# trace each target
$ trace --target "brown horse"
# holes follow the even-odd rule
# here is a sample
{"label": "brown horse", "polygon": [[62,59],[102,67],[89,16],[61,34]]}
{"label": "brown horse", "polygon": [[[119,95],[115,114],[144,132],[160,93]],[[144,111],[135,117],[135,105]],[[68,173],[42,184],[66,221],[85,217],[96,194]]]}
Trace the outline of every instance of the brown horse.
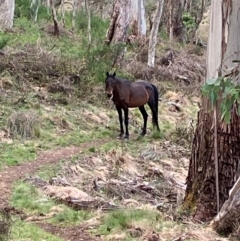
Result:
{"label": "brown horse", "polygon": [[143,127],[141,134],[143,137],[146,133],[147,121],[148,115],[144,106],[147,102],[152,112],[152,119],[153,125],[159,132],[158,115],[158,91],[155,85],[152,84],[147,81],[140,80],[136,82],[132,82],[127,80],[116,77],[116,73],[110,74],[107,71],[106,86],[106,91],[107,95],[114,103],[118,112],[120,125],[120,133],[119,137],[123,137],[124,133],[123,124],[122,109],[124,112],[124,121],[126,130],[124,138],[127,139],[129,138],[128,125],[128,108],[134,108],[138,107],[143,117],[144,122]]}

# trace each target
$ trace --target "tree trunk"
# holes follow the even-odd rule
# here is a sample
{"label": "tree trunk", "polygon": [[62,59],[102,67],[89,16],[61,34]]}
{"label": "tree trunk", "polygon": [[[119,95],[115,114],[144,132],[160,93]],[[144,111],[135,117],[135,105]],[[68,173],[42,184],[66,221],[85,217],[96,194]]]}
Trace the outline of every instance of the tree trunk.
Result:
{"label": "tree trunk", "polygon": [[11,29],[13,25],[14,12],[15,8],[15,0],[1,0],[0,3],[0,30]]}
{"label": "tree trunk", "polygon": [[59,25],[57,17],[56,7],[60,6],[61,2],[61,0],[60,0],[56,3],[54,0],[50,0],[50,4],[52,12],[52,16],[54,24],[54,35],[60,36],[59,35],[60,33],[59,29]]}
{"label": "tree trunk", "polygon": [[185,2],[181,0],[170,0],[166,2],[166,7],[164,13],[164,21],[167,26],[167,31],[170,37],[171,34],[173,36],[169,38],[171,39],[175,38],[179,40],[177,41],[182,41],[183,39],[183,33],[184,27],[182,17],[184,9],[184,6]]}
{"label": "tree trunk", "polygon": [[132,0],[132,4],[131,11],[132,9],[131,17],[132,34],[136,36],[141,38],[146,36],[146,25],[145,12],[145,8],[143,2],[143,0]]}
{"label": "tree trunk", "polygon": [[170,0],[169,3],[170,7],[169,5],[169,38],[170,42],[173,41],[173,18],[172,20],[173,14],[173,5],[172,0]]}
{"label": "tree trunk", "polygon": [[[214,117],[214,112],[207,96],[202,99],[202,107],[198,114],[198,121],[193,141],[190,163],[187,180],[187,186],[185,198],[183,203],[183,207],[191,211],[195,219],[203,221],[210,221],[217,213],[217,195],[219,199],[220,208],[228,198],[230,190],[239,176],[238,171],[240,163],[240,150],[239,146],[240,140],[240,119],[237,112],[237,104],[234,105],[231,112],[231,119],[229,124],[222,122],[221,117],[220,108],[221,100],[219,99],[216,107],[215,118]],[[240,59],[240,43],[239,45],[240,32],[238,29],[239,24],[237,19],[238,13],[238,4],[232,0],[212,0],[211,15],[209,36],[208,43],[207,70],[207,79],[226,75],[234,65],[233,60]],[[218,167],[215,175],[215,169],[216,163]],[[236,80],[240,77],[237,75]],[[219,197],[218,194],[218,187],[219,189]],[[218,181],[216,186],[216,179]]]}
{"label": "tree trunk", "polygon": [[76,18],[77,12],[79,8],[80,2],[79,4],[79,0],[75,0],[73,1],[73,5],[72,20],[72,29],[74,29],[76,25]]}
{"label": "tree trunk", "polygon": [[121,43],[126,42],[127,38],[127,33],[129,25],[130,19],[130,15],[131,1],[129,0],[115,0],[113,6],[113,11],[109,28],[107,32],[107,35],[106,42],[108,45],[112,43]]}
{"label": "tree trunk", "polygon": [[85,7],[88,18],[88,26],[87,30],[88,36],[88,44],[91,45],[91,15],[89,7],[88,0],[85,0]]}
{"label": "tree trunk", "polygon": [[32,0],[31,3],[30,7],[31,13],[31,17],[34,22],[37,22],[38,16],[38,11],[41,3],[40,0]]}
{"label": "tree trunk", "polygon": [[157,41],[157,37],[159,26],[160,20],[162,15],[162,11],[164,2],[164,0],[159,0],[159,1],[156,12],[154,19],[153,24],[150,35],[149,43],[148,56],[148,66],[150,67],[154,67],[155,59],[155,48]]}
{"label": "tree trunk", "polygon": [[[238,228],[237,225],[233,225],[240,222],[240,179],[239,177],[233,188],[231,189],[229,198],[223,205],[220,212],[219,213],[214,219],[211,223],[211,225],[217,232],[227,234],[238,231],[233,229]],[[239,233],[238,236],[239,238]]]}

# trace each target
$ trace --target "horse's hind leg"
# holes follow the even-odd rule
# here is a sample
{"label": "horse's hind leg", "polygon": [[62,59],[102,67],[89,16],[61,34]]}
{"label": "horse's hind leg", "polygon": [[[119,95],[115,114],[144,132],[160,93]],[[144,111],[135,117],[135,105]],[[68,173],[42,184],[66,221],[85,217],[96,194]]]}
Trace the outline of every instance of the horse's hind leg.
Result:
{"label": "horse's hind leg", "polygon": [[143,128],[141,134],[143,136],[146,134],[147,122],[148,115],[146,111],[144,106],[140,106],[142,107],[139,107],[139,109],[143,117],[144,123],[143,124]]}
{"label": "horse's hind leg", "polygon": [[125,125],[126,131],[125,129],[125,134],[124,138],[127,139],[129,139],[128,124],[128,111],[129,113],[128,108],[124,108],[124,119]]}
{"label": "horse's hind leg", "polygon": [[153,126],[157,128],[157,130],[160,130],[158,122],[158,112],[156,108],[154,100],[153,101],[151,97],[148,102],[148,104],[152,112],[152,120]]}
{"label": "horse's hind leg", "polygon": [[122,109],[120,107],[116,107],[116,108],[118,112],[119,117],[120,131],[119,137],[122,138],[124,133],[123,124]]}

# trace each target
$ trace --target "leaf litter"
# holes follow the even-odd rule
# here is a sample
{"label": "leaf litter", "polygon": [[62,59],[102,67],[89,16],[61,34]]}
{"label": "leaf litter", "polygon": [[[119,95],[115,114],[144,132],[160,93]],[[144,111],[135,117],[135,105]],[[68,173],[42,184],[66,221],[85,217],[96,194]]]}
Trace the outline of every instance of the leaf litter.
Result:
{"label": "leaf litter", "polygon": [[[166,141],[163,145],[149,144],[136,156],[119,148],[109,151],[105,154],[97,153],[90,155],[85,154],[74,161],[67,161],[63,163],[61,168],[55,176],[50,178],[45,181],[45,185],[39,185],[39,176],[34,176],[26,180],[29,181],[44,192],[44,194],[76,210],[86,210],[96,213],[95,217],[84,222],[83,225],[87,229],[99,227],[102,223],[104,214],[110,211],[123,210],[137,210],[142,209],[153,210],[161,215],[164,222],[173,221],[179,219],[189,222],[189,226],[181,227],[174,227],[175,231],[168,228],[164,228],[160,231],[155,230],[151,225],[141,224],[141,221],[132,221],[126,232],[121,231],[104,236],[104,240],[127,240],[127,233],[136,240],[204,240],[203,235],[204,230],[197,225],[192,229],[193,224],[178,213],[179,206],[184,197],[185,187],[185,182],[187,175],[188,160],[189,150]],[[209,240],[217,240],[213,231],[209,231]]]}

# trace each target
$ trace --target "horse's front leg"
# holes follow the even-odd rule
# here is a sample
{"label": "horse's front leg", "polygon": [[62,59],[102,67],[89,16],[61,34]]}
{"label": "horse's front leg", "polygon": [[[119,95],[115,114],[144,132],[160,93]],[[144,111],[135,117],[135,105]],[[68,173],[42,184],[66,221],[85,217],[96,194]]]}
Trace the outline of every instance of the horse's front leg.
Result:
{"label": "horse's front leg", "polygon": [[120,127],[120,131],[119,138],[122,138],[124,134],[123,124],[122,109],[121,107],[117,106],[116,105],[117,112],[118,110],[119,119]]}
{"label": "horse's front leg", "polygon": [[125,129],[126,129],[124,138],[127,139],[129,139],[128,124],[128,119],[129,121],[128,116],[128,108],[124,108],[124,115]]}

